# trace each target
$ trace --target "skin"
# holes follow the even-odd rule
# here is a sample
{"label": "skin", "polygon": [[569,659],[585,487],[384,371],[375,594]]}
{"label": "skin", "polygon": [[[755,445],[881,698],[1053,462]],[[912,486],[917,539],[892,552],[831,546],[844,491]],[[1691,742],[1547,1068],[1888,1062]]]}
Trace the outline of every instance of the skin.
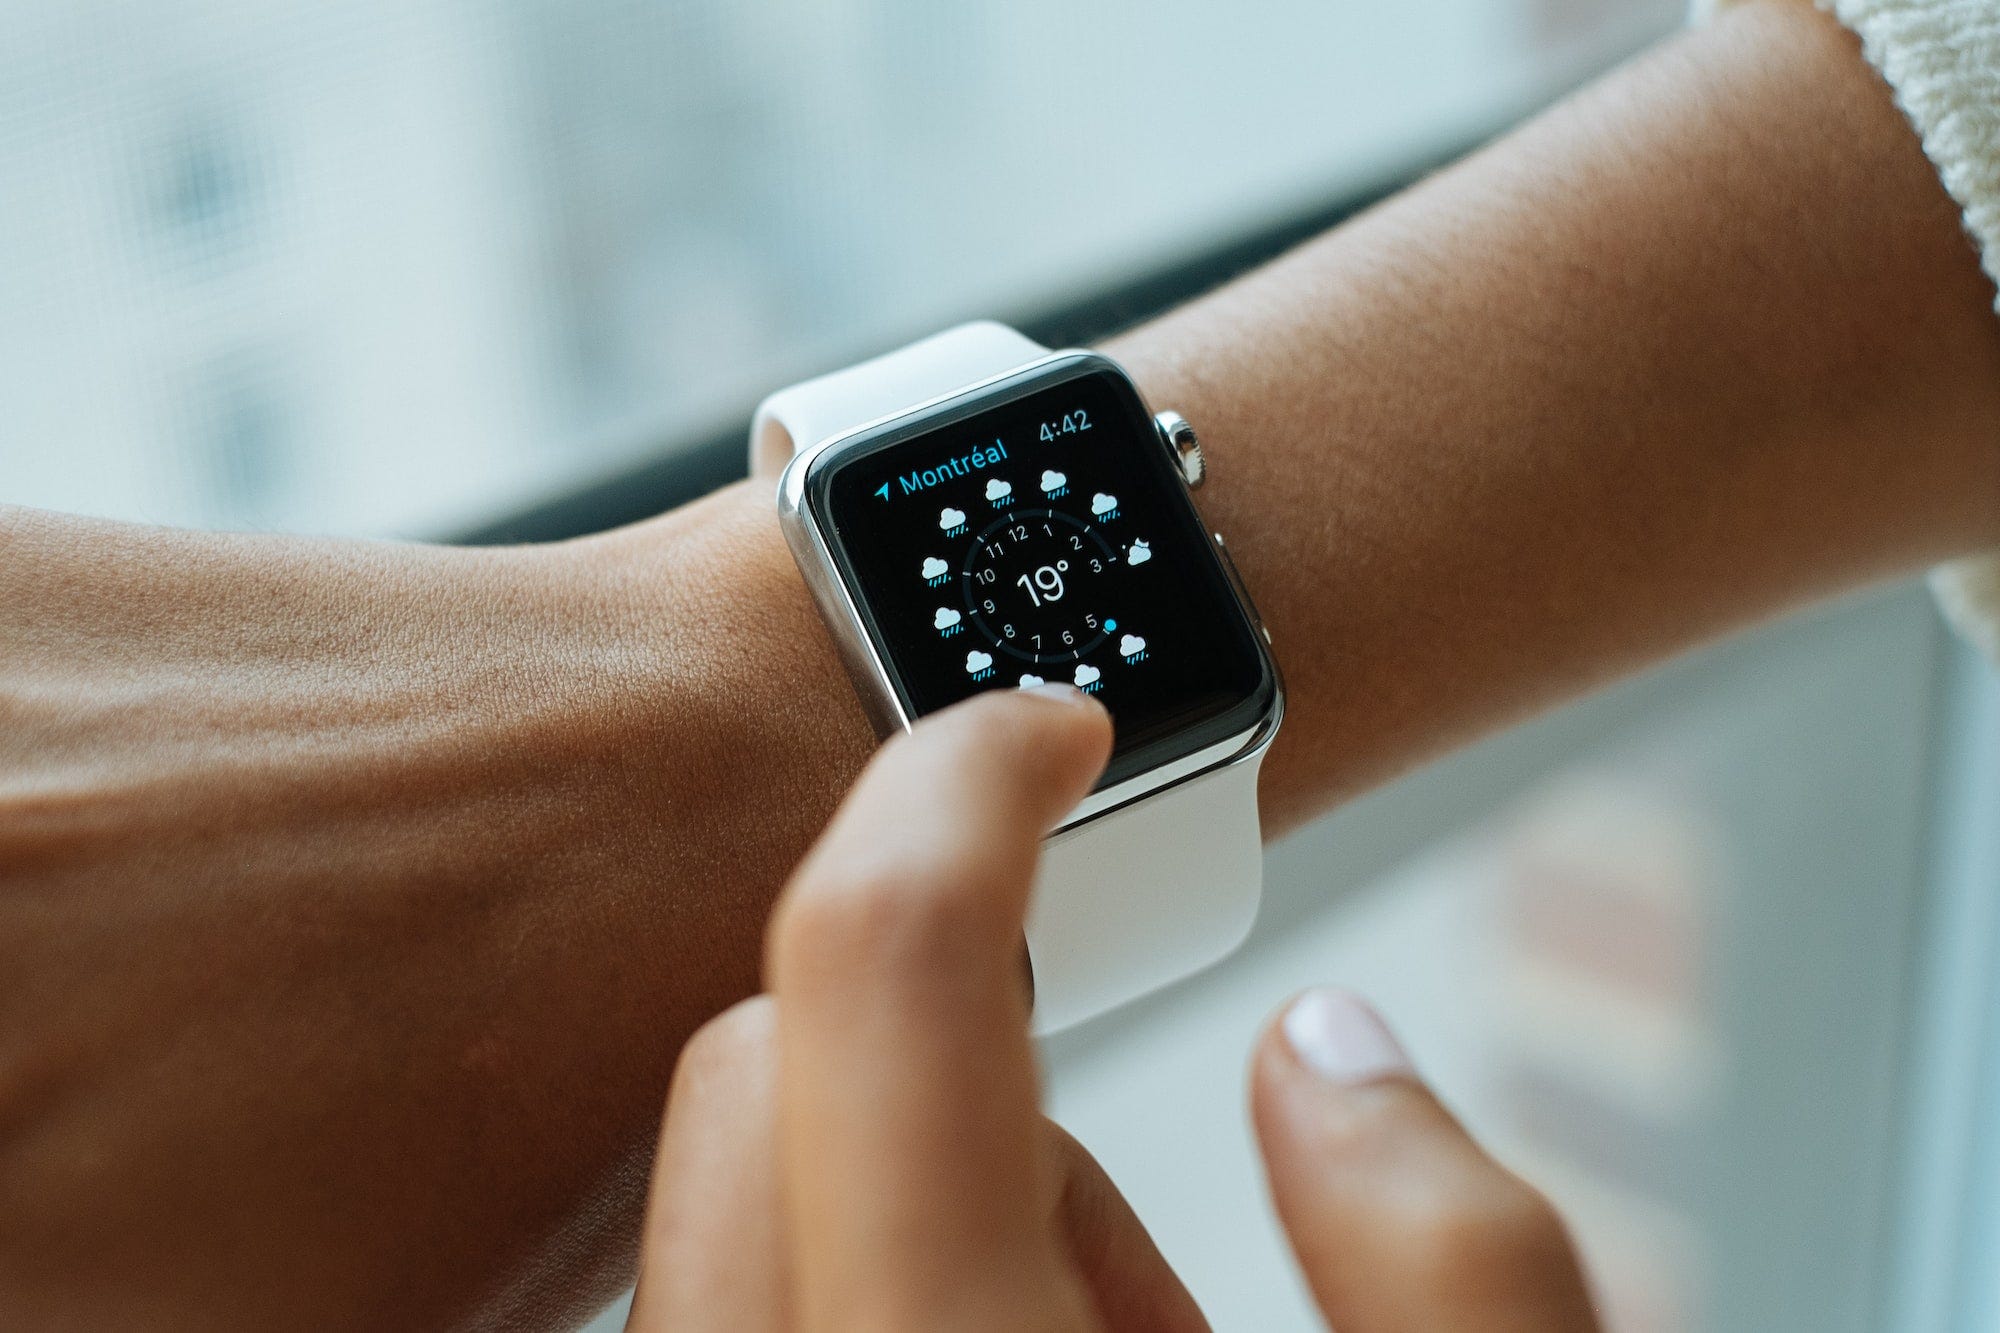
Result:
{"label": "skin", "polygon": [[[172,532],[0,509],[0,1327],[536,1326],[579,1317],[630,1280],[659,1104],[681,1046],[707,1019],[755,991],[767,907],[872,750],[872,738],[775,529],[767,482],[751,483],[627,531],[558,546],[493,552]],[[1681,38],[1362,219],[1113,345],[1150,397],[1201,427],[1213,478],[1198,496],[1260,603],[1291,693],[1286,725],[1264,768],[1263,809],[1274,834],[1439,751],[1737,626],[2000,541],[2000,350],[1989,287],[1917,142],[1844,31],[1804,6],[1770,0]]]}
{"label": "skin", "polygon": [[[1095,1162],[1042,1116],[1017,946],[1041,837],[1095,779],[1110,751],[1110,720],[1097,703],[1061,685],[1043,695],[988,695],[928,718],[881,751],[780,899],[766,943],[768,994],[739,1005],[701,1030],[683,1058],[664,1124],[630,1333],[699,1331],[1021,1329],[1195,1333],[1208,1323]],[[1583,1333],[1597,1327],[1578,1260],[1560,1220],[1541,1196],[1493,1162],[1423,1087],[1374,1015],[1349,997],[1327,997],[1376,1034],[1367,1062],[1302,1058],[1274,1022],[1260,1038],[1251,1071],[1253,1117],[1277,1209],[1321,1311],[1343,1332]],[[946,815],[912,836],[906,813],[917,802]]]}

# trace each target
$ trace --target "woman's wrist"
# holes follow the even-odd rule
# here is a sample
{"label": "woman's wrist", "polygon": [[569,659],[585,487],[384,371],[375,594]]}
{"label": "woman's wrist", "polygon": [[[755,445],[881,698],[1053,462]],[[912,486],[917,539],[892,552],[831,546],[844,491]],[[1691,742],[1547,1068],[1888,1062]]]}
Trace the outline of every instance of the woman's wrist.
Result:
{"label": "woman's wrist", "polygon": [[817,832],[876,742],[832,643],[783,540],[767,482],[738,482],[649,523],[574,542],[556,550],[594,587],[609,591],[626,618],[624,636],[637,654],[652,659],[663,683],[649,701],[649,739],[660,746],[661,780],[676,790],[676,808],[707,811],[690,841],[740,822],[742,837],[712,850],[774,887]]}

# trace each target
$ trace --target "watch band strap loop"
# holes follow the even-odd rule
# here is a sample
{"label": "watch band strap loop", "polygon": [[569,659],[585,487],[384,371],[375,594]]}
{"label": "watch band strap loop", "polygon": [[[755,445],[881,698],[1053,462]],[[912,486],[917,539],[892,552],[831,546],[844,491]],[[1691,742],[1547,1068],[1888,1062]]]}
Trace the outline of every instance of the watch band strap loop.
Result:
{"label": "watch band strap loop", "polygon": [[1007,326],[993,321],[975,321],[957,326],[894,351],[775,392],[758,405],[750,434],[750,465],[753,475],[775,475],[797,451],[891,415],[896,415],[1047,355],[1047,349]]}

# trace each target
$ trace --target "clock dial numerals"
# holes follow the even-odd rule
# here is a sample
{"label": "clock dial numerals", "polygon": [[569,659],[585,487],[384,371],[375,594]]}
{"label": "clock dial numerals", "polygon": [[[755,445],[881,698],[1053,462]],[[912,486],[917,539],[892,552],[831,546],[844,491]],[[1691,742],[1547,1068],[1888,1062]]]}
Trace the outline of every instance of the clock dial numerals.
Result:
{"label": "clock dial numerals", "polygon": [[1093,602],[1101,592],[1098,583],[1119,557],[1088,523],[1056,510],[1043,508],[1011,513],[989,525],[973,538],[961,575],[969,615],[980,630],[1002,650],[1031,663],[1069,662],[1101,644],[1110,632]]}

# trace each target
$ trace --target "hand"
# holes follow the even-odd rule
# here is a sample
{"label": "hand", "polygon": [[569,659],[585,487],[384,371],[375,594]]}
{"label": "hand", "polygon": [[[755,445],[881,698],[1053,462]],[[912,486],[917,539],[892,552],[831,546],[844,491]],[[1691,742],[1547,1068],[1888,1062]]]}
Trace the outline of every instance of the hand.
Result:
{"label": "hand", "polygon": [[[767,996],[745,1002],[705,1027],[684,1051],[663,1127],[630,1330],[662,1330],[1203,1329],[1207,1324],[1122,1197],[1086,1152],[1040,1115],[1020,932],[1040,838],[1087,790],[1107,757],[1111,733],[1102,709],[1075,691],[985,696],[934,717],[883,749],[784,893],[766,941]],[[1263,1033],[1253,1065],[1253,1111],[1278,1211],[1321,1309],[1341,1332],[1594,1329],[1581,1271],[1558,1216],[1538,1194],[1490,1160],[1416,1079],[1397,1044],[1367,1007],[1337,992],[1309,992]]]}

